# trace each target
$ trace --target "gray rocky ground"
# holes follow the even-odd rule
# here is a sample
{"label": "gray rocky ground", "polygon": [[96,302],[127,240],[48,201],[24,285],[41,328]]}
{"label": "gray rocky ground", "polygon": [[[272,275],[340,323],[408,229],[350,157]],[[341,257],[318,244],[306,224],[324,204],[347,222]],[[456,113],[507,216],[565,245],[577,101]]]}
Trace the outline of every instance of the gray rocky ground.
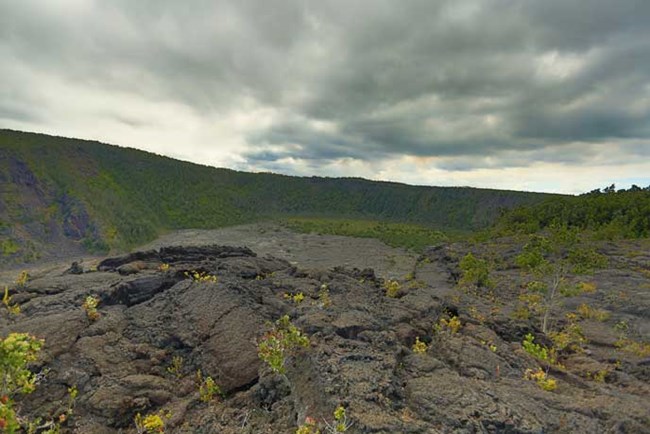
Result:
{"label": "gray rocky ground", "polygon": [[[629,342],[647,342],[650,319],[650,251],[647,241],[604,244],[598,248],[609,258],[609,265],[588,278],[597,286],[595,291],[571,300],[557,310],[554,320],[561,325],[563,315],[583,302],[610,313],[606,320],[585,319],[579,323],[587,340],[579,350],[561,354],[562,367],[545,365],[522,350],[521,342],[527,332],[545,342],[534,320],[516,320],[511,317],[521,272],[507,264],[520,245],[507,240],[472,247],[464,244],[441,246],[419,257],[373,240],[291,233],[275,225],[255,225],[214,231],[185,231],[167,236],[133,254],[104,260],[85,259],[82,274],[64,274],[70,262],[31,268],[31,280],[22,288],[12,287],[13,300],[23,307],[19,317],[3,312],[0,322],[0,336],[16,331],[33,333],[46,341],[37,369],[47,368],[47,373],[35,392],[20,402],[23,414],[56,416],[65,405],[66,389],[75,384],[80,391],[73,416],[65,424],[65,430],[81,433],[133,433],[135,412],[171,411],[167,433],[292,433],[308,416],[320,421],[332,419],[332,410],[342,404],[353,423],[350,433],[561,433],[650,433],[650,357],[616,348],[621,331],[614,326],[624,321]],[[259,360],[255,341],[284,313],[310,337],[310,345],[289,359],[285,378],[275,374]],[[479,254],[504,258],[494,276],[499,284],[491,293],[458,289],[458,260],[471,248]],[[201,402],[195,379],[197,369],[214,378],[226,395],[209,403]],[[557,390],[545,391],[523,376],[526,370],[541,367],[558,382]],[[100,319],[91,322],[80,307],[88,293],[98,296]],[[402,284],[397,298],[386,297],[384,285],[387,278],[398,279]],[[197,271],[217,276],[217,282],[191,280],[184,273]],[[457,332],[438,325],[456,314],[462,325]],[[329,290],[331,305],[323,308],[318,295],[324,284]],[[303,292],[307,298],[299,305],[284,297],[285,293]],[[411,350],[417,336],[430,347],[421,355]],[[175,355],[184,362],[177,376],[168,371]]]}

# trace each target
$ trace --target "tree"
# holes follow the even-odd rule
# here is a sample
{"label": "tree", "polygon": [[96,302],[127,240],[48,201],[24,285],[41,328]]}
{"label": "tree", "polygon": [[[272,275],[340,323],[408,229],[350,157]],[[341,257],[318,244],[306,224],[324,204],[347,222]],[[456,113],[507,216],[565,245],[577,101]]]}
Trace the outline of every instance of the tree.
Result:
{"label": "tree", "polygon": [[526,285],[526,292],[519,298],[528,305],[529,310],[540,316],[540,326],[543,333],[548,333],[550,328],[549,321],[552,314],[561,302],[561,298],[574,296],[595,290],[593,285],[582,283],[571,285],[568,279],[569,273],[586,274],[605,265],[605,258],[594,250],[583,247],[579,244],[579,234],[577,230],[570,229],[566,226],[552,226],[546,235],[533,235],[515,260],[516,265],[525,270],[530,279]]}

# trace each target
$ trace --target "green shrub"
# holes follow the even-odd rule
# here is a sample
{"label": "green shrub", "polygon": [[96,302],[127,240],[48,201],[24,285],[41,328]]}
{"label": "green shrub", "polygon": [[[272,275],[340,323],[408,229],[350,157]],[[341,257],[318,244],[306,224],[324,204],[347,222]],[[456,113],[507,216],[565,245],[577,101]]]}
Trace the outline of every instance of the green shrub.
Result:
{"label": "green shrub", "polygon": [[330,307],[332,302],[331,301],[330,295],[329,288],[327,284],[322,284],[319,290],[318,297],[318,304],[320,308],[326,308]]}
{"label": "green shrub", "polygon": [[478,287],[483,287],[490,288],[494,285],[490,277],[490,269],[487,261],[476,257],[471,252],[462,258],[459,265],[462,272],[462,276],[459,282],[460,285],[474,285]]}
{"label": "green shrub", "polygon": [[385,281],[384,286],[386,296],[390,298],[397,298],[401,289],[401,285],[398,281],[388,279],[390,280]]}
{"label": "green shrub", "polygon": [[295,304],[297,305],[301,304],[304,300],[305,297],[303,292],[299,292],[294,294],[286,293],[284,294],[284,298],[291,301]]}
{"label": "green shrub", "polygon": [[416,340],[412,347],[412,351],[417,354],[421,354],[425,353],[428,349],[428,345],[424,342],[420,341],[419,337],[416,337]]}
{"label": "green shrub", "polygon": [[348,421],[345,408],[342,406],[338,406],[333,413],[334,417],[334,422],[331,424],[326,421],[326,429],[327,433],[332,434],[347,432],[353,424],[351,421]]}
{"label": "green shrub", "polygon": [[183,369],[184,361],[183,357],[179,356],[173,356],[171,364],[166,368],[167,372],[168,372],[178,379],[182,377],[183,373]]}
{"label": "green shrub", "polygon": [[215,395],[222,396],[223,394],[220,387],[216,383],[210,376],[206,377],[203,377],[201,370],[197,370],[197,382],[199,389],[199,394],[201,402],[208,402],[212,401]]}
{"label": "green shrub", "polygon": [[528,333],[525,337],[524,341],[522,342],[522,346],[525,351],[537,359],[552,364],[556,363],[555,355],[553,350],[546,347],[540,344],[534,343],[534,337],[532,334]]}
{"label": "green shrub", "polygon": [[288,315],[285,315],[276,321],[273,328],[262,336],[258,342],[258,356],[275,372],[281,374],[285,374],[285,365],[287,358],[294,354],[299,347],[308,347],[310,342],[308,337],[300,330],[292,324]]}
{"label": "green shrub", "polygon": [[528,311],[539,316],[543,333],[549,333],[549,320],[553,311],[561,304],[560,297],[571,297],[595,290],[590,284],[581,282],[573,286],[568,279],[571,272],[586,272],[603,263],[598,254],[580,246],[579,233],[574,229],[563,226],[551,226],[546,235],[534,235],[524,247],[522,253],[515,258],[515,264],[524,269],[528,275],[529,280],[526,286],[527,293],[520,296],[520,300],[527,302]]}
{"label": "green shrub", "polygon": [[95,321],[99,319],[100,315],[97,309],[97,307],[100,301],[98,297],[92,295],[88,295],[85,299],[82,307],[86,313],[89,320],[91,321]]}
{"label": "green shrub", "polygon": [[530,380],[535,381],[538,386],[543,390],[548,391],[554,391],[557,387],[557,383],[555,379],[549,377],[547,373],[541,369],[534,371],[528,368],[525,373],[524,378]]}
{"label": "green shrub", "polygon": [[12,434],[18,431],[21,427],[15,410],[14,399],[18,394],[29,394],[35,390],[36,382],[36,376],[27,368],[30,363],[36,361],[44,341],[25,333],[11,333],[4,339],[0,341],[0,427],[7,433]]}
{"label": "green shrub", "polygon": [[202,282],[217,283],[218,279],[216,275],[211,275],[205,272],[194,271],[188,272],[187,271],[183,273],[186,277],[191,279],[194,281],[198,282]]}
{"label": "green shrub", "polygon": [[21,307],[17,304],[12,304],[11,299],[12,298],[9,294],[9,288],[5,285],[4,294],[2,300],[2,302],[5,307],[7,311],[10,315],[18,315],[21,311]]}
{"label": "green shrub", "polygon": [[434,327],[434,331],[441,332],[446,331],[452,334],[456,334],[461,329],[462,325],[460,319],[456,316],[451,316],[449,319],[445,318],[441,318],[438,322]]}
{"label": "green shrub", "polygon": [[139,434],[164,434],[165,430],[165,420],[166,420],[172,417],[170,412],[159,411],[161,412],[149,414],[143,417],[139,412],[135,415],[134,421],[136,428],[136,432]]}

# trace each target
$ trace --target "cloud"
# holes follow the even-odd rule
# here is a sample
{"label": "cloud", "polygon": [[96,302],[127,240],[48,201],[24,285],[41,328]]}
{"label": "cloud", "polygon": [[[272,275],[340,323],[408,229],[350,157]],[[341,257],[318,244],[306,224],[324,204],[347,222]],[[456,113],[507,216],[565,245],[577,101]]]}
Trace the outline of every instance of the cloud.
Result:
{"label": "cloud", "polygon": [[[188,160],[249,170],[270,170],[297,174],[356,175],[431,184],[447,179],[487,182],[478,173],[519,170],[524,175],[540,165],[574,168],[575,173],[603,165],[609,168],[592,181],[598,186],[611,179],[650,179],[636,160],[650,149],[650,53],[650,3],[645,0],[590,0],[464,0],[395,2],[386,0],[255,1],[233,0],[184,2],[156,0],[102,2],[98,0],[24,0],[0,3],[0,126],[92,138],[141,148]],[[427,161],[411,166],[399,162]]]}

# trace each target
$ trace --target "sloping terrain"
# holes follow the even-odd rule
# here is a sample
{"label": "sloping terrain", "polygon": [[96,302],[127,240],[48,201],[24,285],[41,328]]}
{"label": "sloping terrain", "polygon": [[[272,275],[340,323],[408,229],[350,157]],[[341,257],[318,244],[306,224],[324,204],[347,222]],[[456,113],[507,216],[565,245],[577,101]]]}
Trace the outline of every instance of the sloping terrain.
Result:
{"label": "sloping terrain", "polygon": [[482,189],[449,187],[426,187],[348,178],[302,178],[263,173],[247,173],[192,164],[140,151],[88,141],[6,130],[0,130],[0,264],[31,262],[41,258],[66,257],[68,253],[122,251],[152,240],[171,229],[214,228],[280,217],[301,216],[341,217],[415,223],[437,229],[470,229],[484,227],[492,222],[503,208],[535,203],[554,195]]}
{"label": "sloping terrain", "polygon": [[[31,280],[11,293],[24,312],[17,316],[2,313],[1,335],[16,331],[33,333],[46,340],[38,368],[49,369],[36,391],[21,402],[24,414],[56,416],[65,406],[66,388],[75,385],[80,389],[73,416],[64,425],[70,432],[99,433],[134,432],[135,412],[171,411],[167,433],[292,433],[308,417],[331,422],[333,409],[342,404],[352,424],[349,433],[561,433],[650,433],[650,358],[615,346],[624,321],[628,339],[642,342],[650,328],[650,252],[647,240],[601,244],[598,250],[608,258],[608,265],[590,277],[596,289],[562,305],[552,319],[558,324],[582,302],[608,313],[608,318],[580,320],[586,340],[579,350],[561,353],[561,366],[545,364],[522,349],[523,337],[533,333],[537,342],[548,343],[534,321],[511,318],[522,272],[508,264],[522,246],[517,240],[505,239],[479,245],[456,244],[436,246],[411,262],[409,277],[401,278],[396,298],[386,296],[386,270],[357,269],[353,258],[347,267],[334,267],[337,257],[298,266],[278,256],[257,255],[246,247],[200,246],[162,247],[104,260],[81,274],[64,273],[65,268],[33,273]],[[310,338],[310,345],[288,359],[286,376],[275,374],[259,359],[255,342],[285,313]],[[471,249],[478,255],[498,254],[504,260],[493,276],[500,283],[492,293],[462,290],[457,287],[460,259]],[[207,403],[200,401],[195,372],[199,369],[216,380],[226,395]],[[557,381],[557,389],[548,392],[524,377],[526,371],[541,368]],[[246,229],[261,249],[274,250],[283,233],[254,234]],[[99,297],[99,320],[90,321],[80,306],[89,293]],[[330,241],[340,243],[343,237],[313,237],[302,241],[319,240],[327,251]],[[217,282],[191,279],[194,271],[217,277]],[[423,354],[412,350],[417,337],[429,347]],[[306,296],[300,304],[284,296],[300,292]],[[324,305],[319,296],[325,286],[332,304]],[[461,321],[458,330],[446,325],[455,315]],[[174,357],[182,357],[181,368],[170,371]],[[384,259],[368,259],[381,267]]]}

